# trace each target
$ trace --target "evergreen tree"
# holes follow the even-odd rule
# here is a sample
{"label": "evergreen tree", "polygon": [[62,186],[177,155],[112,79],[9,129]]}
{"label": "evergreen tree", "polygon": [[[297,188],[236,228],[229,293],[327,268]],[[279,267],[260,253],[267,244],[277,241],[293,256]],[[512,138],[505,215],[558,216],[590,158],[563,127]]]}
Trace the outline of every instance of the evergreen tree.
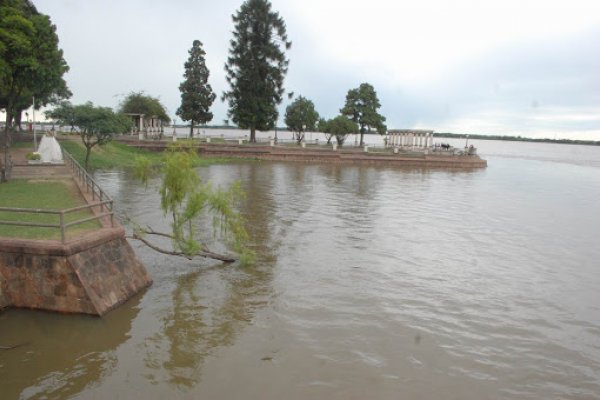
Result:
{"label": "evergreen tree", "polygon": [[232,16],[235,28],[227,62],[225,68],[230,90],[224,93],[223,98],[228,100],[230,118],[241,128],[250,129],[250,142],[256,142],[255,130],[268,130],[274,128],[278,115],[276,106],[281,103],[284,91],[283,81],[287,72],[289,61],[285,56],[285,51],[291,47],[291,42],[287,38],[285,23],[278,13],[271,10],[271,3],[266,0],[246,0],[236,14]]}
{"label": "evergreen tree", "polygon": [[176,113],[184,121],[190,121],[190,138],[193,137],[193,129],[195,123],[204,124],[212,120],[213,115],[209,110],[216,97],[211,86],[208,82],[209,75],[209,71],[205,63],[205,52],[202,47],[202,43],[198,40],[194,40],[193,45],[189,52],[189,58],[185,64],[184,81],[180,84],[179,89],[181,93],[181,104]]}
{"label": "evergreen tree", "polygon": [[379,134],[385,134],[386,130],[385,121],[386,119],[377,112],[381,105],[380,104],[373,86],[367,83],[362,83],[358,88],[349,90],[347,94],[345,106],[340,110],[341,114],[346,116],[359,125],[360,129],[360,145],[364,145],[363,137],[364,133],[374,127]]}

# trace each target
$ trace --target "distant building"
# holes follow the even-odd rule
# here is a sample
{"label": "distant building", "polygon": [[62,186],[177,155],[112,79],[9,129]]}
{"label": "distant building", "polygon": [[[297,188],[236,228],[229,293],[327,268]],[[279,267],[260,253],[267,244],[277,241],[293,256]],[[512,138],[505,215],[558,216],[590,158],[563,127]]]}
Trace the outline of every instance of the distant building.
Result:
{"label": "distant building", "polygon": [[144,114],[128,113],[124,114],[128,116],[133,120],[133,126],[131,134],[136,134],[142,133],[146,137],[150,137],[161,136],[163,132],[163,121],[156,116],[147,116]]}
{"label": "distant building", "polygon": [[414,147],[427,148],[433,146],[433,130],[411,129],[393,129],[388,131],[389,145],[395,147]]}

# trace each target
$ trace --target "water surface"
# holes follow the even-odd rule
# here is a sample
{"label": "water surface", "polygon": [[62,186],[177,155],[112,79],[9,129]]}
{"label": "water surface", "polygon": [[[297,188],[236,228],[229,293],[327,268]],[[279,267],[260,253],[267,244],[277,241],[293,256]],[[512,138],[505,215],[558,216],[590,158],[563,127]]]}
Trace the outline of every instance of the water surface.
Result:
{"label": "water surface", "polygon": [[[0,383],[3,398],[142,398],[353,399],[437,398],[480,399],[600,398],[600,269],[600,147],[545,144],[474,141],[490,165],[484,170],[463,171],[259,162],[212,166],[198,170],[202,177],[223,185],[239,179],[248,195],[241,208],[248,220],[259,262],[246,268],[201,260],[189,262],[156,254],[134,243],[135,249],[155,280],[153,287],[102,319],[12,309],[0,314],[0,345],[26,343],[21,348],[0,352]],[[166,230],[167,224],[158,208],[158,197],[124,172],[100,172],[96,177],[118,202],[119,212]]]}

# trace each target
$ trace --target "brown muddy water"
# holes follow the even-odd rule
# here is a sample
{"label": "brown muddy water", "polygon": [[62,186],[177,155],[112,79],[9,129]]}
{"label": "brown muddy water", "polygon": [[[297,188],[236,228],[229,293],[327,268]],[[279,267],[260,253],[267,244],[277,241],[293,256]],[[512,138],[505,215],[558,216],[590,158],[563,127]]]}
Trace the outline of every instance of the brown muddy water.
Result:
{"label": "brown muddy water", "polygon": [[[154,279],[154,286],[102,319],[22,310],[9,310],[0,314],[0,345],[24,344],[14,350],[0,350],[0,399],[12,399],[401,399],[600,399],[600,147],[474,141],[489,164],[488,169],[471,171],[423,170],[284,163],[239,163],[201,168],[198,173],[220,185],[240,179],[248,195],[242,209],[248,220],[259,262],[247,268],[199,260],[191,262],[165,257],[133,244]],[[98,172],[98,180],[116,199],[120,212],[161,228],[166,224],[158,208],[158,198],[125,172]]]}

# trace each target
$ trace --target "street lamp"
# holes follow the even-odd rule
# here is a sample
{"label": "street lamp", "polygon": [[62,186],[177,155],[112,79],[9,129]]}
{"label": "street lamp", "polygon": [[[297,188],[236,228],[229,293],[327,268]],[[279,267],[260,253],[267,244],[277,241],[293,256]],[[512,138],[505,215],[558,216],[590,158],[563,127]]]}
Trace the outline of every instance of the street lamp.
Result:
{"label": "street lamp", "polygon": [[32,96],[33,101],[32,110],[32,116],[33,122],[32,127],[33,131],[34,143],[34,152],[37,148],[37,139],[35,125],[35,98],[36,97]]}

